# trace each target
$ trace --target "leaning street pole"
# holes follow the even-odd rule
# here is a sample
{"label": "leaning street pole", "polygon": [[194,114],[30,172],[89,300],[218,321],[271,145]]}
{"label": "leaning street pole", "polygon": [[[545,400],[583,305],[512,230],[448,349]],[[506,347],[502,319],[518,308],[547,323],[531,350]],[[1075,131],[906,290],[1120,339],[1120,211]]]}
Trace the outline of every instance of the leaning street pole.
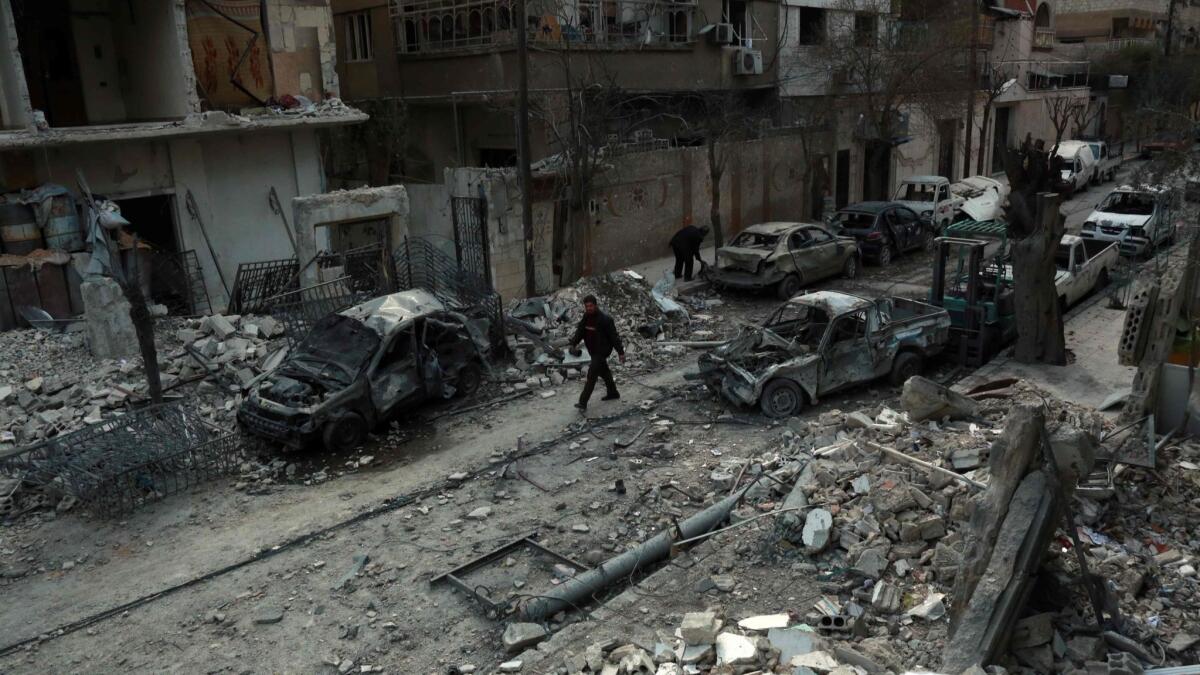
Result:
{"label": "leaning street pole", "polygon": [[517,136],[518,145],[517,160],[521,198],[521,214],[524,243],[524,269],[525,293],[528,298],[536,295],[535,261],[534,250],[534,234],[531,207],[531,182],[529,131],[528,68],[527,21],[525,0],[516,0],[518,75]]}

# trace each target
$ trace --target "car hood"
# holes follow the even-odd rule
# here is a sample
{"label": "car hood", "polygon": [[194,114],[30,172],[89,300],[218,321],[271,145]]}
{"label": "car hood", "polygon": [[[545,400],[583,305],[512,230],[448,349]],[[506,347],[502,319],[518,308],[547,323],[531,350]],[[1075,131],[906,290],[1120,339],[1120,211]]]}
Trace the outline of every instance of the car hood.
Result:
{"label": "car hood", "polygon": [[1124,214],[1117,214],[1098,211],[1094,211],[1087,220],[1101,226],[1115,226],[1124,228],[1135,227],[1143,227],[1149,222],[1152,216]]}
{"label": "car hood", "polygon": [[995,190],[988,190],[983,194],[964,202],[960,209],[974,220],[982,222],[999,219],[1002,215],[1001,198]]}

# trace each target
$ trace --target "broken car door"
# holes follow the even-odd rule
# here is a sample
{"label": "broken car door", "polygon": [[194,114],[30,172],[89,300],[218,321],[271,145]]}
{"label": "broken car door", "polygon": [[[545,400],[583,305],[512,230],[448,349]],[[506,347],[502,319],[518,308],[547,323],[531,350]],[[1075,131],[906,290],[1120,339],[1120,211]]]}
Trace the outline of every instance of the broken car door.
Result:
{"label": "broken car door", "polygon": [[868,313],[865,309],[841,315],[834,320],[826,338],[822,355],[822,370],[819,390],[821,395],[853,383],[870,379],[873,375],[873,349],[868,340]]}
{"label": "broken car door", "polygon": [[394,335],[383,356],[369,377],[371,396],[376,410],[383,419],[389,418],[397,412],[402,404],[424,395],[424,384],[417,366],[418,353],[415,348],[413,331],[410,325]]}
{"label": "broken car door", "polygon": [[791,262],[794,270],[800,271],[802,278],[807,274],[811,274],[812,263],[807,260],[807,254],[806,250],[810,242],[807,235],[803,229],[799,229],[794,231],[788,236],[786,245]]}
{"label": "broken car door", "polygon": [[807,278],[813,280],[836,274],[841,268],[839,250],[839,245],[831,235],[820,227],[810,226],[804,228],[809,240],[805,250],[809,267],[805,271]]}

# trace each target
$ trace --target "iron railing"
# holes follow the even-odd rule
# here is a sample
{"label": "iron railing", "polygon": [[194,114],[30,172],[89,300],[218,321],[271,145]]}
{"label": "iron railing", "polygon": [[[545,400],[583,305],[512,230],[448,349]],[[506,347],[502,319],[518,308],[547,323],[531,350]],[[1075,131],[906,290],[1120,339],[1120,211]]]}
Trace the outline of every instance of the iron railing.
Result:
{"label": "iron railing", "polygon": [[0,474],[18,477],[26,484],[73,496],[98,514],[110,516],[126,513],[145,503],[181,492],[236,468],[237,437],[220,430],[195,412],[177,403],[145,407],[66,434],[58,436],[0,458]]}

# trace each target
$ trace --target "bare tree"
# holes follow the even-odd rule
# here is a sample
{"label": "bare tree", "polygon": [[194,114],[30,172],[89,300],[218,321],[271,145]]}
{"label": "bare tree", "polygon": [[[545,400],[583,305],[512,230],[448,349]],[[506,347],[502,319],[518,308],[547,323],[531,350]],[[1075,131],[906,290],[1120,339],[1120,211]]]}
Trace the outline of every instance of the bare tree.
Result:
{"label": "bare tree", "polygon": [[[1020,148],[1007,150],[1005,168],[1011,190],[1005,212],[1008,224],[1017,334],[1014,356],[1018,362],[1066,365],[1066,349],[1062,314],[1065,309],[1060,302],[1055,284],[1055,255],[1064,231],[1065,220],[1059,212],[1057,195],[1049,194],[1063,162],[1053,151],[1046,152],[1043,141],[1034,142],[1028,135]],[[1062,140],[1060,129],[1054,147]]]}
{"label": "bare tree", "polygon": [[1049,120],[1054,129],[1055,137],[1049,155],[1054,155],[1065,136],[1067,131],[1086,111],[1089,103],[1087,99],[1067,94],[1043,99]]}

